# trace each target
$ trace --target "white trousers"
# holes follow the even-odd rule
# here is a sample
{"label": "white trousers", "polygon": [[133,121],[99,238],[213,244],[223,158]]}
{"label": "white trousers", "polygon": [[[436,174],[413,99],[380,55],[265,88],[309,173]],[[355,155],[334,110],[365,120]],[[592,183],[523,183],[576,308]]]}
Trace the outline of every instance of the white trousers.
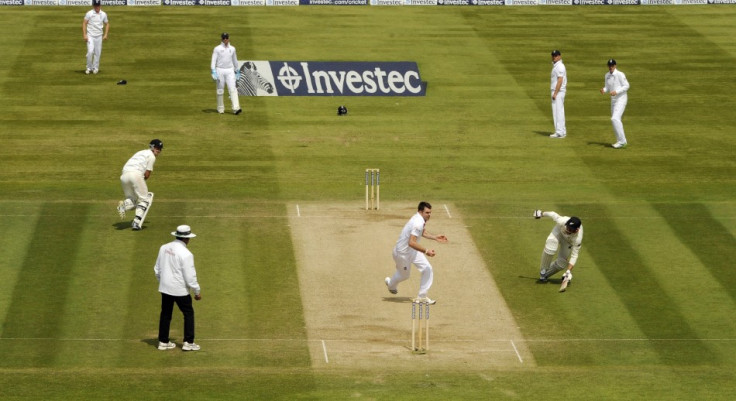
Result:
{"label": "white trousers", "polygon": [[[126,210],[132,210],[138,205],[143,203],[143,206],[147,207],[150,202],[146,181],[141,173],[133,171],[125,172],[120,176],[121,183],[125,196],[124,203]],[[146,208],[136,208],[136,216],[141,217]]]}
{"label": "white trousers", "polygon": [[235,74],[233,69],[225,68],[216,68],[218,78],[216,82],[217,104],[217,111],[220,113],[224,113],[225,108],[223,98],[225,85],[227,87],[231,102],[233,112],[238,110],[240,107],[235,78]]}
{"label": "white trousers", "polygon": [[102,48],[102,43],[103,41],[102,36],[95,37],[91,36],[88,36],[87,44],[86,65],[86,69],[92,70],[99,69],[99,65]]}
{"label": "white trousers", "polygon": [[[572,250],[572,246],[563,241],[563,246],[560,248],[560,241],[554,233],[550,233],[546,241],[542,256],[542,260],[540,268],[540,273],[545,273],[550,276],[568,266]],[[549,263],[554,257],[557,252],[557,257],[555,261],[551,263]]]}
{"label": "white trousers", "polygon": [[413,264],[421,274],[420,283],[420,287],[418,293],[418,298],[427,297],[428,292],[433,282],[433,272],[432,267],[424,253],[416,252],[413,260],[406,259],[403,255],[398,255],[395,248],[392,255],[396,266],[396,271],[391,278],[389,285],[389,289],[395,289],[400,282],[407,280],[410,276],[411,264]]}
{"label": "white trousers", "polygon": [[627,142],[625,135],[624,128],[622,122],[622,117],[626,107],[627,103],[627,97],[623,97],[615,100],[612,99],[611,104],[611,113],[612,115],[611,120],[616,137],[617,142],[622,144],[626,144]]}
{"label": "white trousers", "polygon": [[551,101],[553,118],[555,130],[555,134],[559,136],[566,136],[565,110],[564,109],[565,92],[558,92],[556,99]]}

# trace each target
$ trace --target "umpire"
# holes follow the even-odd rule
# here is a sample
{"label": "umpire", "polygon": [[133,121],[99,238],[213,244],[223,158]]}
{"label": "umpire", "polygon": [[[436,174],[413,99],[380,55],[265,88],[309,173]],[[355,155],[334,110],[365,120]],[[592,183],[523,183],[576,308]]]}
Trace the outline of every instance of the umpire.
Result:
{"label": "umpire", "polygon": [[184,341],[182,347],[183,351],[198,351],[201,347],[194,343],[195,329],[194,312],[190,290],[194,291],[194,300],[201,300],[200,286],[197,280],[193,254],[187,248],[190,239],[196,237],[189,225],[180,225],[175,232],[170,233],[177,239],[160,247],[159,253],[154,269],[155,275],[159,283],[159,291],[161,295],[161,308],[158,339],[159,341],[158,350],[174,349],[177,345],[169,341],[169,332],[173,309],[175,303],[184,315]]}

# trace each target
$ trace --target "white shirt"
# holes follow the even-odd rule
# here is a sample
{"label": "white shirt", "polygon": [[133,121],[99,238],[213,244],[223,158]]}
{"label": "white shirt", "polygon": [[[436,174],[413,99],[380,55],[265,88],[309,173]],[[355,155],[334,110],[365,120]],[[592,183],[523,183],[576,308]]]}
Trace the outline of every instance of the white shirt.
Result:
{"label": "white shirt", "polygon": [[617,92],[617,96],[612,96],[612,101],[623,99],[627,98],[627,92],[630,86],[626,78],[625,74],[617,69],[614,69],[613,73],[609,72],[605,74],[605,81],[604,92],[609,93],[613,91]]}
{"label": "white shirt", "polygon": [[189,289],[193,290],[195,295],[199,295],[200,291],[200,287],[197,279],[193,255],[187,248],[186,244],[182,241],[178,239],[161,246],[154,269],[155,276],[159,282],[159,292],[174,296],[184,296],[189,295]]}
{"label": "white shirt", "polygon": [[566,72],[566,68],[561,60],[554,63],[553,68],[551,72],[551,86],[550,88],[553,93],[556,88],[557,82],[559,77],[563,77],[562,85],[559,92],[566,92],[567,78]]}
{"label": "white shirt", "polygon": [[211,69],[219,68],[226,69],[230,69],[234,70],[237,69],[238,63],[235,46],[230,45],[226,46],[222,43],[215,47],[213,51],[211,63]]}
{"label": "white shirt", "polygon": [[581,225],[576,233],[568,234],[565,228],[565,223],[571,218],[567,216],[560,216],[559,214],[549,211],[551,212],[544,212],[544,215],[551,218],[555,221],[556,225],[553,229],[552,233],[562,245],[567,244],[572,247],[570,259],[569,258],[568,264],[575,265],[581,246],[583,235],[583,226]]}
{"label": "white shirt", "polygon": [[411,260],[416,255],[417,251],[409,246],[409,240],[412,235],[417,238],[417,242],[422,238],[425,225],[425,221],[421,214],[418,211],[405,225],[398,239],[394,249],[396,254]]}
{"label": "white shirt", "polygon": [[108,18],[106,13],[101,10],[97,14],[94,9],[87,12],[84,18],[87,22],[87,32],[88,36],[98,37],[103,35],[103,30],[104,24],[108,23]]}
{"label": "white shirt", "polygon": [[151,149],[147,149],[138,152],[133,155],[126,163],[123,168],[123,173],[130,172],[138,172],[142,175],[147,171],[153,171],[153,167],[156,159],[156,157]]}

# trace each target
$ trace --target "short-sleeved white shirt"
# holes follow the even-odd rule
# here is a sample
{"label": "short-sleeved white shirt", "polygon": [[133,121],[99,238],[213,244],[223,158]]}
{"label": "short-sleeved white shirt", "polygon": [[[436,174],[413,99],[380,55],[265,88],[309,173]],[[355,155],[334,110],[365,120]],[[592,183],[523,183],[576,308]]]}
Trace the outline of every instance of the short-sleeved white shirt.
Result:
{"label": "short-sleeved white shirt", "polygon": [[566,72],[566,68],[561,59],[559,61],[555,63],[551,72],[551,88],[550,86],[551,92],[555,90],[559,76],[563,78],[562,84],[559,92],[566,92],[567,78]]}
{"label": "short-sleeved white shirt", "polygon": [[123,173],[134,171],[134,172],[138,172],[143,175],[147,170],[152,172],[156,157],[151,149],[145,149],[134,154],[126,163],[123,168]]}
{"label": "short-sleeved white shirt", "polygon": [[84,18],[87,22],[87,32],[88,36],[97,37],[102,36],[103,32],[104,24],[108,23],[108,18],[106,13],[101,10],[97,14],[94,9],[87,12]]}
{"label": "short-sleeved white shirt", "polygon": [[409,246],[409,242],[411,235],[416,236],[418,242],[422,238],[425,225],[425,221],[421,214],[418,211],[406,224],[403,229],[395,246],[395,253],[408,259],[413,259],[413,257],[417,251]]}

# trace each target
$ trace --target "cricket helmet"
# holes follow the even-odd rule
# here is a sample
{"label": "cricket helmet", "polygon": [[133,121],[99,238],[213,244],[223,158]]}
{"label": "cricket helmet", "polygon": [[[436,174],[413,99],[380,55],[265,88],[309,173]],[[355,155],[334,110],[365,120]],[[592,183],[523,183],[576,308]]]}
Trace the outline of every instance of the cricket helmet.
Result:
{"label": "cricket helmet", "polygon": [[343,105],[342,105],[338,107],[337,112],[337,113],[339,116],[346,115],[348,112],[347,108]]}
{"label": "cricket helmet", "polygon": [[164,146],[162,141],[158,139],[154,139],[150,142],[149,146],[151,149],[155,148],[161,150],[163,149],[163,145]]}
{"label": "cricket helmet", "polygon": [[580,228],[581,224],[581,220],[577,217],[574,216],[569,218],[567,222],[565,224],[566,229],[570,232],[575,232]]}

